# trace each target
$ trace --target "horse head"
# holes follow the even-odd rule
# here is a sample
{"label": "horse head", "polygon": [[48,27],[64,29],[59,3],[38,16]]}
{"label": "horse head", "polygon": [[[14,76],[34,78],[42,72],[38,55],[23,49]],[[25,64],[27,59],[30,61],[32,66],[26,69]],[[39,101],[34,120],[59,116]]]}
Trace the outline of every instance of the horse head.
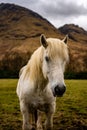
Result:
{"label": "horse head", "polygon": [[66,86],[64,82],[64,74],[65,66],[69,59],[68,52],[67,42],[68,40],[68,36],[67,36],[62,40],[57,39],[53,38],[48,38],[46,39],[45,35],[42,34],[41,36],[41,40],[40,40],[42,45],[44,49],[43,59],[42,68],[43,73],[44,77],[48,79],[49,85],[51,88],[54,96],[62,96],[64,93],[66,89]]}

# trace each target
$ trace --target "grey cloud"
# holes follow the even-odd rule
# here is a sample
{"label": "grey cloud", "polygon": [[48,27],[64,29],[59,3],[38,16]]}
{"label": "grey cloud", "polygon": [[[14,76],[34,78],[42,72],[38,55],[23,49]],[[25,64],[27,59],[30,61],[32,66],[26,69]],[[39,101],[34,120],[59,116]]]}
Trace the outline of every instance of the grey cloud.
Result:
{"label": "grey cloud", "polygon": [[43,11],[46,12],[44,13],[52,17],[60,16],[61,17],[68,17],[66,16],[71,17],[76,17],[80,15],[87,15],[87,9],[82,5],[78,5],[72,2],[71,3],[69,2],[70,3],[65,3],[61,1],[62,2],[56,2],[56,5],[51,4],[51,3],[46,5],[46,3],[44,7],[43,6]]}
{"label": "grey cloud", "polygon": [[78,5],[76,1],[75,3],[75,0],[63,0],[65,1],[59,0],[52,1],[50,0],[28,0],[30,1],[26,0],[13,0],[15,1],[9,0],[2,0],[0,1],[7,2],[5,1],[12,3],[12,2],[23,6],[31,9],[42,15],[49,17],[53,17],[54,19],[58,14],[58,16],[63,17],[69,16],[70,17],[75,16],[73,17],[77,16],[82,15],[87,15],[87,8],[86,8],[82,5]]}

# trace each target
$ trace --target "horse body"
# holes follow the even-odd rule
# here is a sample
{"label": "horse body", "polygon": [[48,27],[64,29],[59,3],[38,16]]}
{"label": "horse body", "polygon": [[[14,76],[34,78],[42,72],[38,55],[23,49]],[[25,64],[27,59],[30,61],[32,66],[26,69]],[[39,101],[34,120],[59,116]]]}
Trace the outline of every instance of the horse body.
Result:
{"label": "horse body", "polygon": [[[44,111],[46,115],[45,129],[47,130],[52,128],[53,124],[52,118],[53,120],[53,115],[55,111],[56,101],[55,103],[56,98],[55,97],[59,95],[60,96],[62,96],[65,91],[64,77],[63,75],[65,63],[67,62],[68,58],[68,54],[67,47],[64,42],[67,39],[64,39],[63,43],[60,43],[60,40],[56,39],[50,39],[52,38],[46,39],[44,35],[42,35],[41,38],[41,42],[42,46],[37,49],[31,57],[31,58],[26,66],[23,67],[20,72],[20,77],[18,83],[17,90],[17,94],[19,98],[20,103],[20,107],[23,117],[23,130],[31,130],[32,128],[32,127],[29,121],[30,119],[30,113],[33,113],[35,117],[35,112],[36,114],[36,118],[37,130],[43,130],[41,122],[41,115],[40,111]],[[59,42],[59,47],[57,47],[58,45]],[[55,53],[59,52],[58,53],[58,54]],[[62,53],[62,57],[61,55]]]}

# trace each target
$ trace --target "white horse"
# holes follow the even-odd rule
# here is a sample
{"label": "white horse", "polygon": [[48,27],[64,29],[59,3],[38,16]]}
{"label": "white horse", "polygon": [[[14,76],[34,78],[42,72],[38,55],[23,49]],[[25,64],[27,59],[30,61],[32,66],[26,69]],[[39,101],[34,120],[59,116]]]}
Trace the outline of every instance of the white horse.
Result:
{"label": "white horse", "polygon": [[46,116],[45,129],[47,130],[51,130],[53,126],[53,115],[55,111],[56,102],[56,96],[62,96],[64,93],[66,89],[66,87],[64,81],[64,70],[65,66],[69,59],[67,43],[67,36],[62,40],[51,38],[46,39],[46,37],[42,34],[40,38],[41,46],[34,52],[26,66],[23,67],[20,72],[20,76],[17,87],[17,94],[19,98],[20,104],[20,109],[23,116],[23,130],[32,130],[35,128],[31,125],[30,121],[30,117],[31,113],[34,115],[35,119],[36,126],[34,127],[38,130],[43,130],[42,124],[41,121],[41,111],[45,112]]}

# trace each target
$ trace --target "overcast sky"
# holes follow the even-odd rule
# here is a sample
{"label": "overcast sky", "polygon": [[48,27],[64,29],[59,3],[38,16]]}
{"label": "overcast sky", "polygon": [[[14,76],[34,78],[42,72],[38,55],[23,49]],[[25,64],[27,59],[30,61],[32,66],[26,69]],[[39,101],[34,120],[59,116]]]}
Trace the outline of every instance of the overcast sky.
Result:
{"label": "overcast sky", "polygon": [[86,31],[87,29],[87,0],[0,0],[0,3],[13,3],[30,9],[36,12],[41,15],[45,18],[49,20],[55,27],[59,27],[64,25],[65,24],[73,23],[80,26],[81,27],[83,27]]}

